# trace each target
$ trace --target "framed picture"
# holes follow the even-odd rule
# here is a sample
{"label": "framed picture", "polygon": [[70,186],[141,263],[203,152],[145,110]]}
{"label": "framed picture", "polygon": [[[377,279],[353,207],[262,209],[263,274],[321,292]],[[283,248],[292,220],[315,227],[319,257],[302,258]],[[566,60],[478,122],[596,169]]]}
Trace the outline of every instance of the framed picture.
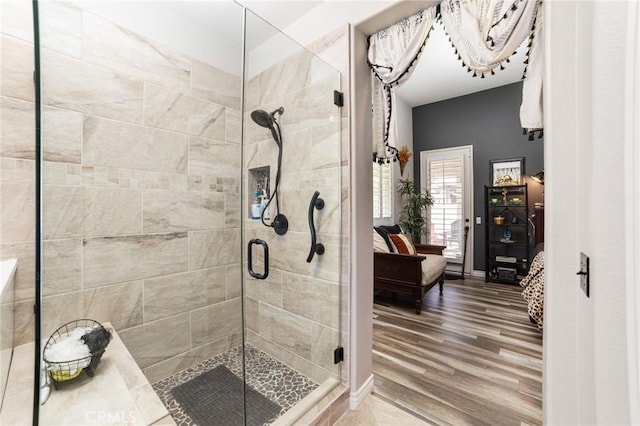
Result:
{"label": "framed picture", "polygon": [[503,186],[520,185],[523,183],[524,169],[524,158],[514,158],[516,159],[491,160],[490,163],[491,182],[493,186]]}

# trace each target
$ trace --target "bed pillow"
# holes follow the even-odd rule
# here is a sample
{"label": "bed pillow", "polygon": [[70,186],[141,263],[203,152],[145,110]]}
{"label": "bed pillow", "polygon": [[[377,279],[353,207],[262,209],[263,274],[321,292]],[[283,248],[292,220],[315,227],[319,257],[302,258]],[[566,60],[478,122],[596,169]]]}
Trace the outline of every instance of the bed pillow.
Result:
{"label": "bed pillow", "polygon": [[390,251],[385,240],[384,239],[379,233],[374,230],[373,233],[373,248],[374,252],[380,252],[389,253]]}
{"label": "bed pillow", "polygon": [[418,254],[410,238],[403,234],[389,234],[389,238],[390,238],[395,248],[396,253],[412,255]]}
{"label": "bed pillow", "polygon": [[374,229],[379,235],[383,237],[387,245],[389,252],[394,252],[394,247],[389,237],[389,234],[398,234],[402,233],[401,228],[397,225],[390,226],[384,225],[380,225],[382,226],[374,227]]}

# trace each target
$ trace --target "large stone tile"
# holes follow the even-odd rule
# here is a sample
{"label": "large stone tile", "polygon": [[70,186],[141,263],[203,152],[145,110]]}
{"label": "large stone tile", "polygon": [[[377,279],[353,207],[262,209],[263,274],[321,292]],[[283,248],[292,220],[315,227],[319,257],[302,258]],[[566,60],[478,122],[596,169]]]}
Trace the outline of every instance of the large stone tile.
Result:
{"label": "large stone tile", "polygon": [[245,296],[244,315],[244,325],[247,329],[252,331],[256,333],[259,331],[259,323],[258,319],[259,303],[257,300],[247,296]]}
{"label": "large stone tile", "polygon": [[314,160],[312,156],[312,129],[304,129],[296,132],[287,133],[286,138],[282,138],[289,143],[283,142],[283,154],[282,167],[283,173],[289,174],[298,171],[308,171],[312,169],[312,165]]}
{"label": "large stone tile", "polygon": [[35,327],[33,305],[34,307],[35,299],[28,299],[16,303],[14,313],[14,344],[18,346],[34,341],[34,331]]}
{"label": "large stone tile", "polygon": [[0,97],[0,156],[7,157],[33,159],[35,158],[35,106],[33,102],[23,101],[6,97]]}
{"label": "large stone tile", "polygon": [[[263,280],[254,279],[247,274],[246,283],[245,294],[261,302],[267,303],[276,307],[281,308],[283,307],[283,273],[280,271],[272,268],[267,278]],[[255,271],[262,271],[263,268],[261,264],[260,266],[254,266]]]}
{"label": "large stone tile", "polygon": [[0,41],[0,95],[34,102],[35,93],[33,79],[34,62],[33,55],[33,44],[25,42],[9,36],[2,35]]}
{"label": "large stone tile", "polygon": [[144,191],[143,196],[143,228],[145,233],[209,229],[223,228],[225,220],[224,197],[223,193],[158,191]]}
{"label": "large stone tile", "polygon": [[81,113],[60,109],[48,107],[44,107],[42,111],[42,136],[43,154],[44,160],[48,161],[81,164],[82,145],[83,117]]}
{"label": "large stone tile", "polygon": [[189,314],[182,314],[176,316],[123,330],[119,331],[120,337],[131,354],[141,368],[145,368],[189,350],[190,349],[189,332]]}
{"label": "large stone tile", "polygon": [[191,350],[155,364],[145,369],[145,375],[150,383],[155,383],[183,370],[215,356],[225,352],[241,344],[242,340],[239,332],[230,336],[222,338],[195,348]]}
{"label": "large stone tile", "polygon": [[78,58],[82,56],[82,11],[76,6],[70,3],[58,1],[46,1],[39,4],[40,42],[42,47],[54,50],[60,53]]}
{"label": "large stone tile", "polygon": [[95,320],[101,323],[110,322],[115,329],[119,330],[142,324],[142,285],[140,281],[117,284],[110,286],[44,297],[42,307],[42,335],[46,340],[57,328],[70,321],[86,318]]}
{"label": "large stone tile", "polygon": [[225,301],[225,270],[223,266],[218,268],[204,269],[154,278],[144,280],[144,316],[146,322],[152,321]]}
{"label": "large stone tile", "polygon": [[102,323],[109,321],[116,330],[126,329],[143,323],[142,285],[142,281],[133,281],[113,285],[86,290],[82,291],[83,313],[84,317],[94,319]]}
{"label": "large stone tile", "polygon": [[31,2],[27,1],[3,1],[1,5],[0,26],[2,33],[15,37],[29,43],[33,43],[33,15]]}
{"label": "large stone tile", "polygon": [[144,98],[144,125],[182,133],[209,138],[221,141],[225,139],[225,107],[220,105],[189,96],[181,92],[146,83]]}
{"label": "large stone tile", "polygon": [[225,299],[228,300],[242,296],[242,275],[241,266],[238,262],[238,264],[234,264],[225,266]]}
{"label": "large stone tile", "polygon": [[84,224],[86,237],[97,236],[108,236],[140,233],[142,229],[142,196],[140,191],[134,190],[93,187],[85,187],[85,209]]}
{"label": "large stone tile", "polygon": [[129,75],[142,80],[154,82],[169,87],[187,92],[189,88],[190,71],[191,59],[176,50],[152,41],[133,32],[128,29],[114,24],[90,13],[83,13],[83,58],[87,61]]}
{"label": "large stone tile", "polygon": [[325,125],[329,121],[339,124],[340,116],[340,109],[333,104],[333,91],[337,89],[337,77],[320,80],[309,86],[297,91],[288,92],[282,101],[285,112],[283,116],[283,134],[289,134],[304,129]]}
{"label": "large stone tile", "polygon": [[66,238],[82,237],[84,229],[83,223],[84,217],[84,188],[79,186],[44,185],[43,190],[43,235],[45,239]]}
{"label": "large stone tile", "polygon": [[238,110],[240,109],[241,86],[241,81],[240,77],[219,69],[211,65],[193,59],[191,74],[191,95],[198,97]]}
{"label": "large stone tile", "polygon": [[241,214],[242,214],[240,202],[241,202],[241,197],[239,193],[236,192],[232,193],[224,193],[225,201],[225,228],[241,228]]}
{"label": "large stone tile", "polygon": [[0,244],[0,260],[17,259],[18,265],[14,277],[14,293],[15,301],[21,301],[35,298],[35,289],[34,285],[35,279],[35,241],[30,242],[10,243]]}
{"label": "large stone tile", "polygon": [[241,238],[240,229],[231,229],[229,230],[199,231],[193,232],[189,232],[189,269],[191,270],[239,263],[241,254],[240,252]]}
{"label": "large stone tile", "polygon": [[88,238],[83,240],[83,266],[84,288],[114,283],[146,278],[187,271],[188,238],[186,233],[172,233],[168,234],[126,236],[120,237]]}
{"label": "large stone tile", "polygon": [[283,273],[283,308],[286,310],[329,327],[337,328],[339,324],[340,300],[340,284],[324,281],[306,276],[288,273]]}
{"label": "large stone tile", "polygon": [[178,134],[96,117],[86,117],[84,122],[83,143],[83,164],[88,165],[178,173],[186,172],[187,164],[188,136]]}
{"label": "large stone tile", "polygon": [[337,122],[329,122],[323,125],[317,126],[312,129],[312,149],[311,153],[312,163],[311,168],[314,170],[324,168],[336,168],[340,166],[341,142],[341,131],[339,121]]}
{"label": "large stone tile", "polygon": [[190,312],[191,324],[191,342],[193,346],[198,346],[232,335],[241,331],[242,323],[242,308],[241,299],[237,298],[214,305],[192,311]]}
{"label": "large stone tile", "polygon": [[241,143],[242,117],[241,111],[227,106],[226,111],[226,123],[225,141],[229,143],[234,143],[238,144]]}
{"label": "large stone tile", "polygon": [[45,241],[43,246],[42,277],[42,291],[44,296],[49,296],[61,293],[66,293],[82,289],[82,239],[77,239],[69,239]]}
{"label": "large stone tile", "polygon": [[59,295],[50,296],[42,298],[42,313],[41,330],[43,339],[49,339],[53,332],[65,323],[79,319],[86,318],[84,315],[84,306],[82,292],[78,291]]}
{"label": "large stone tile", "polygon": [[311,321],[264,303],[260,303],[259,308],[259,334],[265,338],[302,357],[310,359],[312,348],[311,342],[313,329]]}
{"label": "large stone tile", "polygon": [[305,87],[310,83],[310,73],[311,63],[313,56],[310,52],[300,49],[299,51],[285,58],[265,71],[261,73],[260,86],[260,95],[261,103],[265,104],[281,98]]}
{"label": "large stone tile", "polygon": [[333,362],[333,350],[340,345],[340,334],[338,330],[318,324],[313,324],[312,329],[312,352],[311,361],[327,370],[337,372],[336,366]]}
{"label": "large stone tile", "polygon": [[230,144],[209,139],[191,137],[189,145],[189,155],[188,170],[189,174],[201,175],[219,177],[240,177],[241,168],[241,147],[237,144]]}
{"label": "large stone tile", "polygon": [[34,241],[35,235],[35,185],[32,183],[14,183],[2,182],[0,185],[0,198],[2,201],[2,207],[0,210],[0,227],[2,234],[2,242],[27,242]]}
{"label": "large stone tile", "polygon": [[130,77],[59,54],[52,51],[44,50],[42,54],[42,69],[47,71],[42,74],[42,99],[44,105],[130,122],[142,123],[143,83]]}

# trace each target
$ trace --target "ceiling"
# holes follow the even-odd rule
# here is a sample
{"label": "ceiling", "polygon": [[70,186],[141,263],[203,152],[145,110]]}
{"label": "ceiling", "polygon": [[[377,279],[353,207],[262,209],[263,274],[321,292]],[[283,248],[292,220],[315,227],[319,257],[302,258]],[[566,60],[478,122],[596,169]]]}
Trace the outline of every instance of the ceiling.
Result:
{"label": "ceiling", "polygon": [[[435,23],[430,35],[410,79],[396,90],[397,96],[412,107],[460,96],[520,81],[524,69],[525,49],[521,47],[505,66],[505,70],[497,71],[495,75],[488,75],[484,78],[473,78],[458,60],[441,24]],[[377,31],[438,2],[437,0],[424,0],[420,1],[408,0],[361,0],[354,16],[352,4],[349,14],[341,13],[341,7],[346,8],[350,0],[236,0],[240,3],[277,28],[287,32],[298,21],[305,23],[314,23],[316,27],[336,27],[345,23],[341,19],[357,24],[358,28],[367,35]],[[166,2],[195,22],[205,24],[219,35],[228,38],[233,35],[239,39],[235,41],[240,46],[242,32],[237,30],[241,18],[238,5],[234,3],[215,2],[215,7],[208,1]],[[389,5],[386,10],[373,16],[366,16],[373,9],[365,7],[366,3],[385,3]],[[256,46],[265,41],[263,32],[259,34],[247,32],[247,41],[249,46]],[[329,7],[336,10],[331,22],[325,25],[320,10]],[[221,6],[229,9],[228,13],[221,13]],[[304,25],[305,31],[311,25]],[[228,19],[237,15],[238,19]],[[333,28],[326,28],[326,32]]]}
{"label": "ceiling", "polygon": [[[409,80],[396,89],[397,96],[411,107],[422,105],[514,83],[520,80],[524,70],[525,48],[521,47],[505,66],[505,70],[497,71],[495,75],[488,75],[483,79],[478,77],[474,78],[466,70],[458,60],[441,24],[435,23],[421,56]],[[338,12],[341,0],[313,1],[285,1],[237,0],[278,28],[285,29],[299,19],[312,17],[315,9],[323,3],[332,3]],[[433,0],[417,1],[390,1],[393,6],[380,14],[385,16],[362,16],[358,19],[351,16],[352,22],[358,24],[358,28],[368,35],[401,19],[438,2]],[[336,13],[336,27],[339,23],[340,13]],[[367,8],[362,7],[363,12]],[[384,26],[379,25],[386,22]]]}

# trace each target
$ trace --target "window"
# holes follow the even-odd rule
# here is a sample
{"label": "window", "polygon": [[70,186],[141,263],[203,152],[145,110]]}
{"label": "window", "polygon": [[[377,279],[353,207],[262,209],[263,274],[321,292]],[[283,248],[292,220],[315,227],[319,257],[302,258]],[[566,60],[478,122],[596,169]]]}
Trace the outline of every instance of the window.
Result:
{"label": "window", "polygon": [[383,164],[373,163],[373,215],[374,219],[389,218],[392,216],[392,163],[385,163]]}

